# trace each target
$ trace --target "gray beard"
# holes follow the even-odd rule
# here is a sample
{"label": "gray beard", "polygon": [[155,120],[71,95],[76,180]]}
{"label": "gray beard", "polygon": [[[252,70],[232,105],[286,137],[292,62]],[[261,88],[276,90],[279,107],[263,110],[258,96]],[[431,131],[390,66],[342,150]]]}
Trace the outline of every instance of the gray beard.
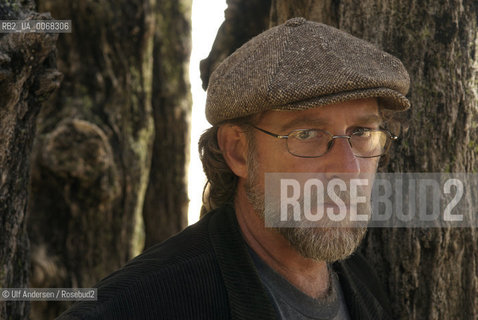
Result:
{"label": "gray beard", "polygon": [[[367,227],[363,225],[362,226],[346,227],[335,226],[319,227],[276,227],[271,229],[282,235],[298,253],[304,257],[320,261],[332,262],[344,259],[350,255],[356,250],[366,233]],[[248,157],[248,177],[245,184],[245,192],[248,200],[257,214],[265,221],[265,214],[278,214],[276,213],[265,213],[264,193],[260,184],[256,182],[258,178],[254,150],[250,150]],[[364,211],[368,210],[370,215],[370,206],[365,206],[360,210]]]}

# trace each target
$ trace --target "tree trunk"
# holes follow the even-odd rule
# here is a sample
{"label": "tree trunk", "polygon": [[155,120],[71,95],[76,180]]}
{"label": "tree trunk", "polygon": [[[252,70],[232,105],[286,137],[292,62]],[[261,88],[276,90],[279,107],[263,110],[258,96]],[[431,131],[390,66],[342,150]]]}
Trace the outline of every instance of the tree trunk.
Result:
{"label": "tree trunk", "polygon": [[[477,81],[478,47],[477,26],[478,6],[474,0],[407,1],[379,0],[354,1],[350,0],[300,0],[273,0],[268,15],[271,27],[299,14],[309,19],[330,24],[371,42],[400,58],[410,73],[411,79],[411,90],[408,94],[413,106],[404,118],[408,118],[408,124],[402,130],[401,137],[391,153],[391,160],[385,171],[396,172],[478,172],[478,151],[476,142],[478,138],[478,99],[476,95]],[[456,229],[372,229],[360,248],[374,266],[391,297],[395,318],[400,319],[476,319],[478,315],[478,236],[473,228]],[[225,57],[212,54],[217,51],[229,52],[222,47],[234,41],[236,47],[246,41],[223,40],[220,30],[210,55],[204,64],[217,65]],[[212,68],[202,68],[202,79],[208,79]],[[236,11],[238,17],[248,17],[248,12]],[[263,25],[263,17],[259,17],[256,22],[258,26]],[[229,17],[224,24],[233,23],[235,17]],[[236,26],[223,25],[221,29],[230,29]],[[250,21],[241,25],[254,23]]]}
{"label": "tree trunk", "polygon": [[269,20],[269,13],[271,0],[227,0],[228,7],[225,11],[225,20],[218,32],[209,56],[200,62],[201,77],[203,84],[203,88],[206,90],[210,75],[219,63],[252,37],[260,33],[268,28]]}
{"label": "tree trunk", "polygon": [[[478,100],[475,94],[478,82],[476,82],[478,57],[477,5],[475,0],[409,1],[341,1],[338,11],[338,26],[342,29],[370,41],[397,56],[403,61],[411,76],[411,91],[409,95],[413,106],[407,115],[409,129],[402,133],[401,141],[392,152],[388,172],[478,172],[477,148],[473,142],[477,141]],[[372,230],[363,245],[362,250],[373,264],[378,266],[379,275],[386,285],[392,300],[395,316],[400,319],[476,319],[478,315],[478,236],[473,228],[451,229],[394,229]]]}
{"label": "tree trunk", "polygon": [[155,11],[157,23],[154,34],[153,65],[153,90],[152,103],[155,127],[155,136],[150,176],[144,204],[143,213],[145,228],[145,248],[162,241],[186,227],[187,221],[188,198],[186,176],[189,150],[190,126],[191,101],[188,75],[189,59],[191,48],[191,0],[166,0],[157,2]]}
{"label": "tree trunk", "polygon": [[[38,135],[34,148],[34,160],[32,168],[29,232],[32,243],[32,287],[91,287],[99,280],[118,268],[142,249],[141,234],[142,207],[148,180],[154,129],[151,110],[152,58],[154,19],[151,0],[98,1],[88,0],[69,1],[55,0],[38,0],[39,10],[50,12],[55,19],[71,19],[73,27],[71,34],[61,34],[58,43],[58,62],[60,71],[65,75],[63,84],[41,113],[38,124]],[[64,302],[41,302],[33,304],[32,319],[52,319],[68,306]]]}
{"label": "tree trunk", "polygon": [[[27,206],[30,156],[35,129],[35,123],[42,102],[49,97],[52,91],[58,87],[61,80],[61,74],[56,71],[54,50],[57,35],[40,33],[22,34],[0,34],[0,223],[0,288],[16,288],[27,287],[29,266],[29,243],[26,230],[26,210]],[[27,1],[23,1],[23,8],[19,1],[0,3],[0,20],[17,20],[28,19],[37,20],[50,19],[49,15],[40,15],[32,11],[34,6]],[[0,319],[23,319],[28,316],[29,306],[24,300],[17,302],[0,302]]]}

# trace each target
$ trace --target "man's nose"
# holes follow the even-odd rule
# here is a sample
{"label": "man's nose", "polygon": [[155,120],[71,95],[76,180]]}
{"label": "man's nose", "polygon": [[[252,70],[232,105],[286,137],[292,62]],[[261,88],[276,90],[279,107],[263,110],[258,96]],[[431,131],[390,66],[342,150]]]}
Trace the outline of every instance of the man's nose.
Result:
{"label": "man's nose", "polygon": [[359,162],[357,158],[354,154],[348,139],[340,137],[333,140],[333,144],[330,149],[326,156],[327,157],[326,162],[325,172],[331,179],[333,175],[348,174],[348,177],[358,175],[360,172],[360,167]]}

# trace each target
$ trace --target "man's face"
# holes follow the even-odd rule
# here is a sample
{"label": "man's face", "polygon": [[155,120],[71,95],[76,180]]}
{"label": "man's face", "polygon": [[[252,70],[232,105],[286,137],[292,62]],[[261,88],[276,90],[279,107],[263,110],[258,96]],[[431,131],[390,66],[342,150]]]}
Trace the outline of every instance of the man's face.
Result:
{"label": "man's face", "polygon": [[[264,218],[264,203],[264,175],[268,172],[302,172],[322,174],[325,180],[336,178],[341,178],[346,181],[375,173],[378,165],[379,157],[373,158],[360,158],[355,156],[347,139],[335,139],[333,146],[326,154],[317,158],[303,158],[294,156],[287,151],[285,139],[278,139],[266,134],[256,131],[254,135],[254,141],[249,143],[248,176],[245,186],[247,196],[249,201],[260,216]],[[378,111],[378,105],[376,99],[354,100],[303,111],[270,111],[264,114],[256,126],[265,130],[282,135],[286,135],[295,129],[319,129],[327,131],[334,135],[348,135],[360,128],[378,129],[381,121]],[[335,261],[345,258],[356,250],[367,229],[363,227],[328,227],[324,228],[296,227],[291,228],[282,227],[275,229],[284,236],[299,253],[308,258],[324,261]],[[360,207],[362,211],[369,211],[369,205]],[[369,191],[365,190],[362,194],[369,196]]]}

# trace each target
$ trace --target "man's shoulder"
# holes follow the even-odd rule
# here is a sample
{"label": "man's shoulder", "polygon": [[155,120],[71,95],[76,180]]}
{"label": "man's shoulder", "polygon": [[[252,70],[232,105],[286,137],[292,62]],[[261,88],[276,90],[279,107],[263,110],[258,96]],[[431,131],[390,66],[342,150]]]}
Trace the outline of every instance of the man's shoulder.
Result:
{"label": "man's shoulder", "polygon": [[208,229],[209,221],[211,216],[209,215],[202,220],[192,225],[161,243],[152,246],[130,261],[120,269],[98,283],[98,287],[118,278],[140,278],[149,277],[153,274],[160,274],[171,269],[179,269],[188,265],[193,262],[214,260],[214,252],[210,242]]}
{"label": "man's shoulder", "polygon": [[212,247],[210,243],[210,237],[208,228],[211,216],[215,213],[213,212],[196,223],[186,228],[163,242],[153,245],[138,256],[126,264],[124,268],[144,264],[152,266],[155,269],[162,266],[177,264],[191,260],[212,252]]}
{"label": "man's shoulder", "polygon": [[192,318],[190,312],[203,312],[207,315],[210,310],[220,308],[227,314],[227,294],[221,278],[221,274],[210,239],[209,228],[210,220],[214,213],[210,213],[200,221],[161,243],[153,246],[118,270],[102,280],[97,284],[98,290],[98,301],[78,303],[65,313],[61,319],[118,319],[145,318],[166,319],[182,317],[187,318]]}

